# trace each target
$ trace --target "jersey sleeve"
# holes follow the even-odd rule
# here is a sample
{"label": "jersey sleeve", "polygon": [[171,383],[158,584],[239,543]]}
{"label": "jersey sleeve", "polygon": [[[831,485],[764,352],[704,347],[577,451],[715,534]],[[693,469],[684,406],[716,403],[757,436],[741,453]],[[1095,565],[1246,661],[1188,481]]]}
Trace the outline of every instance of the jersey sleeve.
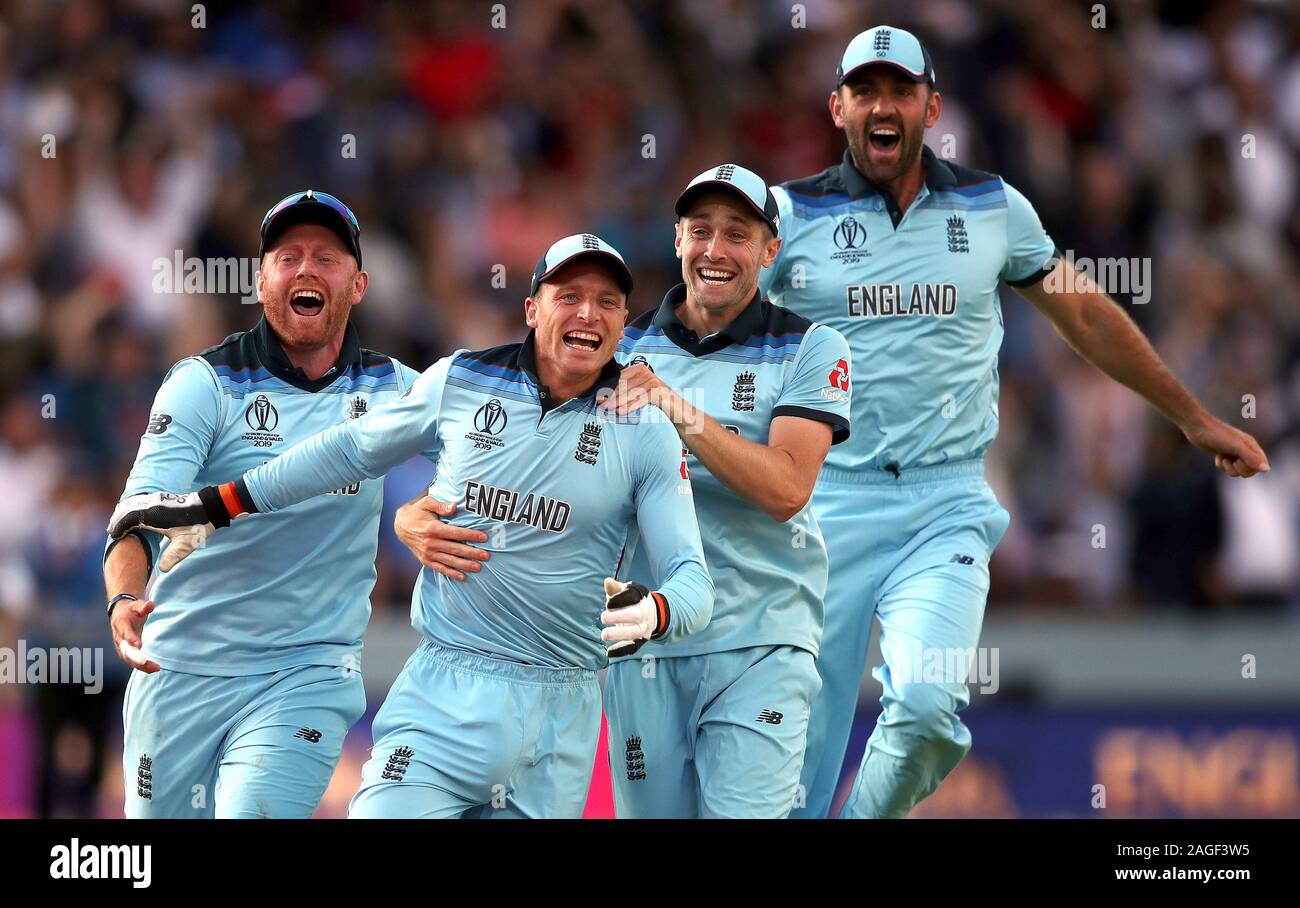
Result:
{"label": "jersey sleeve", "polygon": [[1004,181],[1004,185],[1007,201],[1007,257],[999,276],[1013,286],[1029,286],[1041,280],[1052,270],[1059,256],[1055,244],[1042,225],[1036,212],[1026,197]]}
{"label": "jersey sleeve", "polygon": [[[148,422],[122,496],[156,492],[186,492],[195,490],[195,477],[206,462],[222,421],[223,400],[218,381],[206,362],[195,356],[179,362],[169,370],[155,397]],[[159,534],[134,529],[131,533],[145,545],[150,569],[156,563],[161,549],[162,538]],[[110,539],[105,546],[105,559],[117,541]]]}
{"label": "jersey sleeve", "polygon": [[[412,387],[421,374],[415,370],[394,358],[390,357],[394,365],[398,380],[403,392]],[[432,462],[437,463],[437,451],[431,448],[421,452],[421,456]]]}
{"label": "jersey sleeve", "polygon": [[414,381],[406,392],[358,418],[342,422],[291,447],[285,453],[246,473],[242,481],[258,511],[275,511],[350,484],[382,475],[420,452],[429,452],[436,457],[439,451],[438,425],[448,370],[457,353],[434,364]]}
{"label": "jersey sleeve", "polygon": [[648,437],[637,445],[638,470],[635,497],[638,526],[652,574],[659,581],[659,591],[669,603],[669,628],[657,641],[669,642],[683,638],[704,628],[712,617],[715,588],[706,566],[690,482],[686,475],[684,450],[675,430],[664,421],[648,423],[640,428]]}
{"label": "jersey sleeve", "polygon": [[782,246],[772,265],[759,271],[759,292],[775,302],[780,302],[780,298],[786,288],[790,258],[788,254],[795,229],[792,206],[788,192],[783,187],[775,186],[770,188],[777,205]]}
{"label": "jersey sleeve", "polygon": [[851,376],[851,355],[849,346],[842,334],[829,326],[816,324],[806,334],[791,372],[782,388],[772,416],[794,416],[830,424],[833,429],[832,444],[838,444],[850,436]]}

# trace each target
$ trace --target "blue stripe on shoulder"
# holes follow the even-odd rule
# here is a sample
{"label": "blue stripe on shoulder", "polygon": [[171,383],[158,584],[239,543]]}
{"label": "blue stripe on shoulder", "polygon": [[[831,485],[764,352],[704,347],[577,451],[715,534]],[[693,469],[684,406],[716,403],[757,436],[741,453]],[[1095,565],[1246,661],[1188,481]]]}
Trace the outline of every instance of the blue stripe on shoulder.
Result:
{"label": "blue stripe on shoulder", "polygon": [[851,200],[849,194],[842,192],[833,192],[820,196],[813,196],[787,189],[787,193],[793,205],[811,208],[825,208],[840,205]]}
{"label": "blue stripe on shoulder", "polygon": [[508,368],[492,366],[475,360],[472,367],[457,360],[451,364],[448,373],[448,380],[456,379],[465,384],[482,388],[489,388],[520,395],[531,397],[533,393],[531,382],[527,381],[524,372]]}
{"label": "blue stripe on shoulder", "polygon": [[466,356],[462,356],[454,360],[449,370],[461,370],[481,375],[498,377],[524,384],[528,383],[526,374],[521,370],[489,363]]}
{"label": "blue stripe on shoulder", "polygon": [[664,337],[663,330],[655,326],[650,326],[644,329],[631,326],[627,326],[624,330],[624,335],[620,342],[620,346],[626,343],[631,342],[635,343],[643,339],[657,337]]}
{"label": "blue stripe on shoulder", "polygon": [[500,380],[467,371],[463,376],[448,375],[447,384],[474,392],[509,398],[527,403],[537,403],[537,398],[531,387],[518,383],[507,383]]}
{"label": "blue stripe on shoulder", "polygon": [[942,187],[937,191],[950,192],[970,197],[996,192],[1001,194],[1003,185],[1001,179],[990,179],[971,184]]}

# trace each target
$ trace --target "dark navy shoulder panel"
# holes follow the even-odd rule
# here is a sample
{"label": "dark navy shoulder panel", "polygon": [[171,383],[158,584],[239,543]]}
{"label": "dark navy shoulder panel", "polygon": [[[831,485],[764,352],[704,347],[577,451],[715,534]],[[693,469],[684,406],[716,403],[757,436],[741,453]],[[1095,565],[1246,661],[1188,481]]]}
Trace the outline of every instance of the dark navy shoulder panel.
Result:
{"label": "dark navy shoulder panel", "polygon": [[996,174],[962,166],[949,161],[945,161],[946,166],[952,173],[954,179],[951,184],[946,180],[941,181],[937,188],[951,189],[956,188],[964,188],[985,183],[1000,182],[1002,178]]}
{"label": "dark navy shoulder panel", "polygon": [[626,328],[635,329],[643,333],[651,328],[657,309],[655,306],[648,310],[629,322]]}
{"label": "dark navy shoulder panel", "polygon": [[751,336],[764,336],[779,337],[795,335],[801,336],[807,333],[813,325],[812,321],[791,310],[774,304],[765,298],[762,302],[762,326],[756,329]]}
{"label": "dark navy shoulder panel", "polygon": [[520,347],[519,343],[504,343],[496,347],[489,347],[485,350],[468,350],[456,357],[456,364],[461,367],[472,368],[479,366],[489,366],[514,372],[519,372],[522,377],[524,370],[520,365],[519,359]]}
{"label": "dark navy shoulder panel", "polygon": [[779,184],[793,195],[801,196],[806,199],[818,199],[834,195],[843,195],[846,191],[839,163],[835,164],[814,175],[784,182]]}
{"label": "dark navy shoulder panel", "polygon": [[512,343],[475,351],[466,351],[459,356],[459,361],[481,363],[486,365],[518,367],[519,363],[520,343]]}
{"label": "dark navy shoulder panel", "polygon": [[392,358],[388,355],[380,352],[362,348],[361,353],[361,367],[363,371],[374,373],[381,371],[386,368],[391,372],[395,369]]}
{"label": "dark navy shoulder panel", "polygon": [[252,332],[247,331],[231,334],[220,343],[201,351],[198,355],[215,368],[219,366],[225,367],[232,371],[255,368],[261,365],[254,341]]}

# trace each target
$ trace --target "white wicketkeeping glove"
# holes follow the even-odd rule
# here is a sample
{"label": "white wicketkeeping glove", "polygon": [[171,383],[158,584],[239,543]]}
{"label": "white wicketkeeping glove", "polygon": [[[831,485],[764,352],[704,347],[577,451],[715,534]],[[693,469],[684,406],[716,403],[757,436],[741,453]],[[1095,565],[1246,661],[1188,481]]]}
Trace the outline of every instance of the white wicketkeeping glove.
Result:
{"label": "white wicketkeeping glove", "polygon": [[606,600],[605,609],[601,615],[601,622],[607,625],[602,631],[602,640],[613,642],[607,649],[609,658],[632,655],[648,640],[662,635],[668,629],[669,611],[666,598],[660,593],[651,591],[640,583],[624,583],[608,577],[603,581]]}
{"label": "white wicketkeeping glove", "polygon": [[208,538],[219,527],[228,527],[231,517],[216,487],[207,487],[202,490],[178,495],[170,492],[137,494],[129,497],[119,503],[109,521],[108,533],[115,540],[134,528],[163,534],[170,540],[159,561],[160,571],[167,572],[196,549],[202,547]]}

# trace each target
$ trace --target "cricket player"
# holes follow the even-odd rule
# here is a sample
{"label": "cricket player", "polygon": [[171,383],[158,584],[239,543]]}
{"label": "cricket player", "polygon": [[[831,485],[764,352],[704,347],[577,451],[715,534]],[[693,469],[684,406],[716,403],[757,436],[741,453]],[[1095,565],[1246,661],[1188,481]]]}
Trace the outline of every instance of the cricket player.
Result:
{"label": "cricket player", "polygon": [[828,108],[849,144],[842,163],[775,188],[783,232],[783,247],[761,282],[774,301],[841,331],[853,349],[852,439],[828,454],[812,503],[828,547],[830,566],[824,635],[818,666],[824,684],[813,706],[803,778],[809,800],[795,816],[824,817],[828,812],[847,745],[874,613],[881,626],[883,708],[842,814],[847,817],[901,817],[937,786],[971,748],[971,734],[957,714],[969,701],[964,675],[927,683],[918,660],[933,652],[972,651],[978,641],[989,584],[988,561],[1010,520],[983,479],[983,455],[997,433],[997,356],[1003,333],[998,297],[999,281],[1007,282],[1041,311],[1070,345],[1103,372],[1139,393],[1232,477],[1247,477],[1269,466],[1256,440],[1212,416],[1166,367],[1128,315],[1060,256],[1027,199],[999,177],[938,159],[922,141],[942,111],[930,56],[914,34],[880,25],[854,37],[842,55]]}
{"label": "cricket player", "polygon": [[[686,447],[707,563],[718,595],[710,626],[688,639],[612,661],[605,688],[616,811],[619,817],[779,818],[788,815],[796,799],[810,705],[821,684],[814,663],[821,637],[827,569],[825,546],[807,503],[829,447],[848,437],[850,359],[847,344],[838,332],[772,305],[757,292],[760,270],[776,258],[780,245],[775,199],[760,176],[735,164],[722,164],[697,176],[676,200],[675,244],[685,280],[667,293],[661,305],[628,325],[617,352],[624,365],[616,395],[602,403],[622,415],[653,405],[669,416]],[[429,498],[422,508],[408,504],[395,520],[399,534],[428,567],[458,581],[478,570],[489,555],[466,530],[437,518],[455,509]],[[627,577],[647,583],[652,568],[639,551],[627,568]]]}
{"label": "cricket player", "polygon": [[[617,384],[620,368],[612,356],[625,327],[632,276],[618,251],[590,234],[567,237],[553,245],[537,264],[524,314],[530,331],[524,342],[479,352],[459,351],[431,366],[400,398],[315,436],[234,481],[184,495],[143,496],[122,504],[114,518],[114,536],[136,525],[199,540],[226,526],[231,537],[337,488],[371,480],[419,452],[429,451],[439,464],[430,494],[460,506],[456,522],[485,532],[497,557],[472,583],[456,584],[422,569],[412,600],[413,624],[424,638],[396,681],[374,723],[375,748],[349,812],[353,817],[579,817],[584,806],[599,731],[601,707],[596,673],[613,653],[633,652],[650,639],[669,644],[705,627],[714,605],[680,443],[670,423],[636,414],[619,419],[596,405],[596,394]],[[659,589],[613,580],[623,557],[643,541]],[[604,577],[604,612],[597,598]]]}
{"label": "cricket player", "polygon": [[[382,496],[381,481],[338,482],[327,495],[224,534],[177,565],[197,540],[181,538],[164,543],[159,534],[140,527],[112,537],[106,549],[104,573],[115,647],[133,668],[123,707],[125,812],[128,817],[307,817],[313,812],[335,769],[347,731],[366,709],[359,659],[368,618]],[[310,190],[286,196],[262,220],[257,290],[265,313],[258,325],[172,367],[157,394],[124,495],[126,502],[167,490],[190,491],[252,468],[335,423],[354,423],[366,411],[407,391],[418,374],[391,357],[361,348],[349,315],[367,291],[357,220],[344,203],[325,193]],[[155,564],[162,568],[148,596],[145,590]]]}
{"label": "cricket player", "polygon": [[[814,663],[821,638],[827,570],[825,545],[808,503],[828,449],[849,437],[850,353],[840,332],[773,305],[758,292],[759,271],[777,257],[780,246],[776,201],[757,173],[725,163],[696,176],[676,201],[675,245],[684,278],[656,308],[631,323],[618,350],[625,364],[617,394],[605,403],[621,414],[652,404],[668,415],[687,449],[706,559],[718,592],[711,625],[694,637],[612,662],[605,687],[616,810],[619,817],[784,818],[795,804],[811,703],[821,685]],[[645,582],[650,566],[638,555],[627,576]]]}

